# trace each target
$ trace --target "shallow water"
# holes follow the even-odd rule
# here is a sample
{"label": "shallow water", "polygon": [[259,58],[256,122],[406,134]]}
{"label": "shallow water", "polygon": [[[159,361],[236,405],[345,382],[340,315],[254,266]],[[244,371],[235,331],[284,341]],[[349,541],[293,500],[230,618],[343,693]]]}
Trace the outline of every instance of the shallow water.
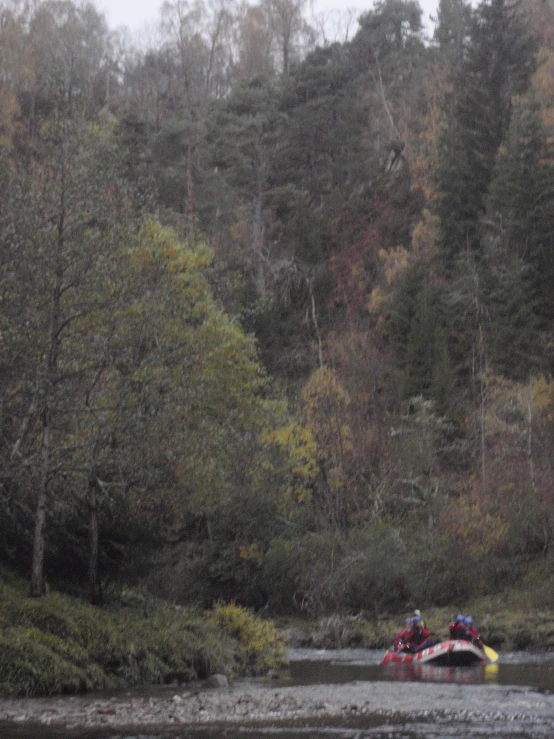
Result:
{"label": "shallow water", "polygon": [[286,677],[288,684],[341,683],[356,681],[423,681],[428,682],[527,686],[554,693],[554,653],[534,654],[527,652],[520,652],[501,654],[497,663],[467,667],[438,667],[428,664],[393,664],[383,667],[379,664],[383,656],[383,650],[292,650],[290,668]]}
{"label": "shallow water", "polygon": [[[0,739],[142,739],[307,739],[484,739],[554,739],[554,653],[539,655],[524,653],[502,654],[497,665],[478,665],[466,668],[440,668],[429,665],[394,665],[381,668],[382,651],[358,650],[317,651],[313,650],[292,650],[290,667],[275,679],[264,681],[273,688],[315,685],[363,687],[369,696],[380,690],[385,702],[393,706],[397,695],[420,696],[428,714],[410,720],[400,714],[403,706],[402,697],[398,702],[398,716],[391,713],[333,717],[319,720],[304,719],[269,725],[234,727],[210,726],[153,733],[145,731],[129,733],[113,730],[55,730],[49,727],[0,723]],[[537,696],[545,702],[541,711],[515,709],[509,716],[495,712],[495,700],[510,704],[511,695],[515,705],[525,705],[527,697],[536,703]],[[165,695],[176,688],[168,688],[134,691],[137,695]],[[460,698],[467,702],[467,713],[459,710]],[[240,680],[233,685],[240,690]]]}

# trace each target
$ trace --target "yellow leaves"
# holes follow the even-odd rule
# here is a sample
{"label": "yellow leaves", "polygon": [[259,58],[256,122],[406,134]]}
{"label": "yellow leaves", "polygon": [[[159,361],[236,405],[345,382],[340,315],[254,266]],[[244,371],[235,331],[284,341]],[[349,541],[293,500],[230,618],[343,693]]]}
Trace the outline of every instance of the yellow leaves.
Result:
{"label": "yellow leaves", "polygon": [[388,286],[390,287],[397,282],[399,278],[403,275],[408,266],[409,258],[407,250],[402,247],[398,247],[389,251],[380,249],[379,256],[384,265],[385,277]]}
{"label": "yellow leaves", "polygon": [[350,402],[350,397],[340,383],[336,374],[333,370],[324,367],[314,372],[308,381],[302,392],[303,411],[308,421],[312,426],[316,440],[326,457],[339,459],[347,451],[352,449],[350,428],[344,421],[345,414]]}
{"label": "yellow leaves", "polygon": [[291,516],[303,506],[322,496],[314,496],[313,491],[323,486],[330,495],[324,495],[326,509],[323,514],[331,520],[341,507],[348,476],[346,470],[347,459],[353,448],[352,433],[348,420],[349,396],[333,370],[324,367],[313,373],[301,393],[302,405],[301,409],[302,423],[296,421],[290,422],[266,434],[266,440],[278,446],[284,454],[284,473],[286,481],[281,494],[281,509],[285,515]]}
{"label": "yellow leaves", "polygon": [[283,473],[287,481],[281,492],[281,498],[279,507],[283,515],[293,517],[297,506],[307,504],[311,498],[311,485],[319,470],[319,451],[311,426],[302,424],[292,421],[286,425],[266,432],[264,436],[266,443],[274,445],[284,454]]}
{"label": "yellow leaves", "polygon": [[274,624],[270,621],[263,620],[255,615],[251,610],[237,605],[233,602],[229,604],[219,602],[206,615],[207,620],[214,624],[231,637],[237,640],[239,647],[239,659],[245,663],[244,667],[253,667],[260,663],[267,667],[276,667],[282,663],[285,649],[285,637],[276,629]]}
{"label": "yellow leaves", "polygon": [[303,481],[309,481],[316,476],[318,469],[317,463],[318,455],[318,449],[311,426],[292,422],[286,426],[279,428],[265,434],[266,441],[280,447],[288,456],[291,472]]}
{"label": "yellow leaves", "polygon": [[176,274],[206,268],[211,264],[212,254],[206,246],[198,246],[193,249],[189,248],[179,240],[175,232],[171,229],[162,227],[158,222],[150,219],[142,227],[139,240],[139,248],[133,252],[138,264],[165,263],[170,274]]}
{"label": "yellow leaves", "polygon": [[383,314],[390,300],[400,287],[407,272],[415,266],[430,263],[438,248],[440,223],[438,218],[425,208],[422,220],[417,223],[412,234],[412,249],[408,250],[401,246],[389,250],[381,249],[379,253],[379,257],[383,267],[384,279],[384,285],[375,287],[372,291],[367,307],[370,313],[377,315]]}
{"label": "yellow leaves", "polygon": [[256,565],[261,565],[263,562],[263,553],[260,545],[257,541],[249,546],[241,546],[239,549],[239,554],[240,558],[246,561],[249,561]]}
{"label": "yellow leaves", "polygon": [[383,290],[380,286],[378,286],[372,290],[369,301],[368,306],[368,310],[372,313],[377,314],[381,312],[386,302],[387,298]]}
{"label": "yellow leaves", "polygon": [[347,393],[341,385],[335,372],[329,368],[323,367],[313,373],[302,392],[303,410],[309,415],[313,414],[321,408],[323,404],[331,403],[335,407],[342,405],[346,406],[351,402]]}
{"label": "yellow leaves", "polygon": [[[552,411],[554,404],[554,381],[550,378],[541,375],[532,379],[530,389],[531,397],[531,401],[533,409],[536,413],[541,413],[549,409]],[[552,413],[550,413],[548,418],[552,418]]]}

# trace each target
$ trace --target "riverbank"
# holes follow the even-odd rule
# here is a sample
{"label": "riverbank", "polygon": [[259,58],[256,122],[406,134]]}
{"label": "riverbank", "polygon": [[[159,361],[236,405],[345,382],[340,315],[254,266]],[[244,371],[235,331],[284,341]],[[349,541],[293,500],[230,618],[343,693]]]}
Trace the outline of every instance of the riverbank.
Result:
{"label": "riverbank", "polygon": [[[9,572],[3,572],[0,587],[0,696],[39,696],[121,689],[136,686],[167,685],[185,685],[218,672],[231,678],[247,675],[260,675],[281,663],[286,646],[325,649],[356,647],[379,650],[388,647],[409,613],[385,614],[377,617],[364,613],[347,616],[330,616],[316,620],[280,619],[276,623],[256,617],[252,612],[234,605],[220,605],[210,612],[176,606],[151,598],[135,590],[123,590],[101,609],[81,600],[53,592],[40,599],[28,598],[27,583]],[[473,617],[485,643],[500,651],[527,650],[544,652],[554,650],[554,613],[533,608],[533,598],[521,591],[507,592],[501,596],[485,598],[451,608],[430,608],[422,611],[427,625],[436,638],[446,638],[448,623],[459,608]]]}
{"label": "riverbank", "polygon": [[[317,721],[341,718],[349,721],[380,716],[384,721],[401,719],[433,721],[474,721],[517,724],[523,727],[539,727],[546,732],[535,735],[549,736],[554,728],[554,695],[540,693],[528,688],[512,687],[508,689],[495,685],[428,684],[394,683],[394,690],[389,683],[363,682],[340,685],[317,685],[274,688],[259,684],[246,684],[242,682],[227,689],[209,690],[175,690],[164,696],[114,698],[101,700],[81,697],[40,700],[34,699],[0,700],[0,729],[3,722],[56,728],[103,729],[102,736],[137,730],[148,733],[203,726],[231,726],[274,725],[309,719]],[[44,736],[56,736],[46,731]]]}
{"label": "riverbank", "polygon": [[[427,608],[422,613],[426,626],[435,638],[441,640],[448,638],[448,623],[459,613],[471,615],[484,643],[498,650],[509,651],[527,650],[541,652],[554,650],[554,612],[533,607],[531,598],[526,598],[525,591],[508,591],[502,595],[491,596],[460,604],[455,607]],[[371,649],[380,649],[389,647],[396,634],[404,624],[405,618],[413,614],[413,609],[403,613],[383,615],[377,618],[363,613],[352,616],[328,616],[316,620],[278,619],[276,624],[286,632],[289,644],[294,647],[322,649],[334,649],[356,647]]]}
{"label": "riverbank", "polygon": [[101,609],[79,599],[53,592],[39,599],[28,597],[26,583],[14,577],[0,587],[0,696],[37,696],[120,689],[133,686],[175,683],[182,684],[220,673],[230,677],[259,674],[281,663],[286,644],[284,636],[275,629],[273,623],[258,618],[249,610],[233,605],[217,605],[210,611],[175,606],[131,590],[123,591]]}

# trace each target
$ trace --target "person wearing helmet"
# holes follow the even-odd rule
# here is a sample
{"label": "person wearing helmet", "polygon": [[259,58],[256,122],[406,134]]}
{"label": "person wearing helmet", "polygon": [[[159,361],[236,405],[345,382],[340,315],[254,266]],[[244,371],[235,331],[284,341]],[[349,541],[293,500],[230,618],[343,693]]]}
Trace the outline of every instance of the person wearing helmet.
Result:
{"label": "person wearing helmet", "polygon": [[471,642],[475,645],[482,649],[483,649],[483,643],[478,633],[473,625],[473,620],[471,616],[469,616],[464,619],[465,635],[466,640]]}
{"label": "person wearing helmet", "polygon": [[421,616],[421,614],[420,610],[416,609],[415,608],[413,616],[415,617],[415,616],[419,617],[422,629],[423,628],[425,628],[425,623]]}
{"label": "person wearing helmet", "polygon": [[406,639],[411,627],[411,623],[412,619],[408,617],[405,621],[405,624],[395,637],[393,645],[395,651],[402,651],[406,643]]}
{"label": "person wearing helmet", "polygon": [[464,622],[464,617],[462,614],[458,614],[455,620],[448,625],[449,633],[451,640],[464,639],[466,638],[466,630]]}
{"label": "person wearing helmet", "polygon": [[414,615],[412,621],[411,628],[406,638],[407,644],[407,651],[416,652],[420,651],[432,645],[432,641],[430,638],[430,633],[426,628],[422,627],[420,616]]}

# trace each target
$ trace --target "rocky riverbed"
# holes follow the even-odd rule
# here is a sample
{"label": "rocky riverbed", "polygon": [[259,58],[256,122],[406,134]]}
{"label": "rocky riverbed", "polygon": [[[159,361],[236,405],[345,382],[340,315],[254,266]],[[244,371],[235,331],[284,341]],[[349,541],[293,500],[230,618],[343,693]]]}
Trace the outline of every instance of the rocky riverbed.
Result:
{"label": "rocky riverbed", "polygon": [[12,699],[0,701],[0,729],[3,722],[66,728],[103,729],[106,733],[127,731],[165,731],[172,728],[213,725],[244,726],[267,723],[276,724],[306,718],[319,720],[334,717],[348,717],[381,716],[426,721],[494,722],[507,725],[516,723],[534,736],[554,736],[554,694],[542,693],[531,688],[493,685],[358,682],[342,684],[278,687],[247,681],[240,681],[226,688],[212,689],[176,689],[150,696],[128,695],[98,699],[89,696],[42,699]]}

